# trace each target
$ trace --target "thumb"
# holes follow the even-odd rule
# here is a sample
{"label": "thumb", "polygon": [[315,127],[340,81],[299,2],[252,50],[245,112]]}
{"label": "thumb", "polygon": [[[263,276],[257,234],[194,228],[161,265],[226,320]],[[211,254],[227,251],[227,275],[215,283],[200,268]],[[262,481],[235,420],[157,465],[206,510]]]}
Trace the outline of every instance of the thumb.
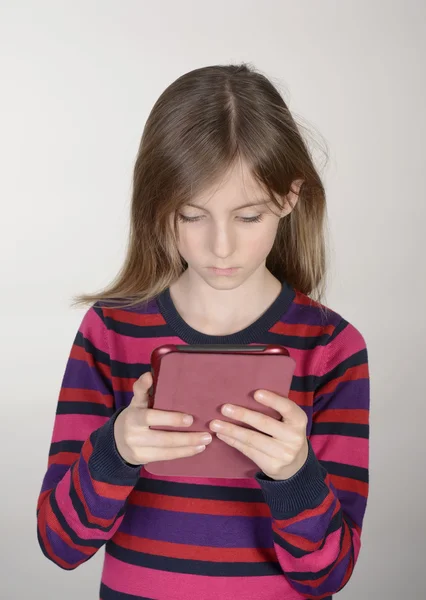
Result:
{"label": "thumb", "polygon": [[136,408],[147,408],[149,404],[149,390],[153,384],[153,380],[151,372],[146,372],[134,382],[133,387],[133,397],[129,405]]}

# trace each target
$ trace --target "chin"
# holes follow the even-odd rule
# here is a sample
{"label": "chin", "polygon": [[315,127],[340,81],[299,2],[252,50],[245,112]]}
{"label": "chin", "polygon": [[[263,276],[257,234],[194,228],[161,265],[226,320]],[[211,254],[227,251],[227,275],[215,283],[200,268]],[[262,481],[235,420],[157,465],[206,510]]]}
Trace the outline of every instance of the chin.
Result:
{"label": "chin", "polygon": [[235,276],[231,276],[203,277],[204,281],[212,288],[216,290],[230,290],[235,289],[241,286],[247,279],[247,277],[244,277],[241,273]]}

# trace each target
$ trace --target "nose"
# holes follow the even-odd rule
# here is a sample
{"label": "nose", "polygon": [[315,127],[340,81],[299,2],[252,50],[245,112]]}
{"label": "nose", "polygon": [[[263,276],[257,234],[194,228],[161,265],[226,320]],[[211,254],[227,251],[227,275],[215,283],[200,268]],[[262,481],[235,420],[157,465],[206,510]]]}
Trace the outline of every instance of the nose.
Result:
{"label": "nose", "polygon": [[232,255],[235,249],[235,242],[236,244],[235,234],[229,224],[223,223],[221,224],[213,224],[210,236],[211,242],[211,251],[216,257],[224,259]]}

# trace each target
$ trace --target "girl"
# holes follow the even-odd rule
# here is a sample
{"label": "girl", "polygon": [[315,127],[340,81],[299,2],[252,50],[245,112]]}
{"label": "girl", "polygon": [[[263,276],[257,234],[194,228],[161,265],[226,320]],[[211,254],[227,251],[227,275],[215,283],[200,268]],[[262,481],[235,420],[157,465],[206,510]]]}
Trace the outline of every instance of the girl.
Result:
{"label": "girl", "polygon": [[[368,489],[369,381],[366,345],[358,330],[320,302],[325,272],[323,225],[325,210],[325,190],[293,117],[278,91],[263,75],[245,65],[203,67],[181,76],[162,93],[147,120],[135,166],[129,247],[125,263],[115,282],[100,294],[79,296],[76,303],[90,303],[73,343],[60,390],[48,465],[38,503],[38,540],[44,555],[64,569],[75,569],[106,545],[100,594],[101,600],[192,599],[265,599],[272,600],[329,599],[349,581],[358,557]],[[281,422],[231,404],[222,411],[253,430],[218,420],[210,423],[209,430],[201,433],[151,430],[150,425],[190,425],[192,416],[147,408],[147,396],[151,385],[150,356],[155,347],[168,343],[282,344],[288,348],[297,365],[288,399],[260,390],[256,400],[281,412]],[[214,434],[252,459],[259,468],[256,477],[241,480],[201,478],[157,477],[149,474],[143,466],[153,461],[170,460],[203,452]]]}

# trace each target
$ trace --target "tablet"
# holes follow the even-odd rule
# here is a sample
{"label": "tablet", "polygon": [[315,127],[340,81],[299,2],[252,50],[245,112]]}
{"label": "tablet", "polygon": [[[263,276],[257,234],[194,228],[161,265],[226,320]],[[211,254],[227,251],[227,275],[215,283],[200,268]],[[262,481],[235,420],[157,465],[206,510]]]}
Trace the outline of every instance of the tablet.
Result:
{"label": "tablet", "polygon": [[194,431],[211,433],[213,440],[201,454],[167,461],[150,462],[144,467],[152,475],[218,478],[251,478],[259,471],[259,467],[250,459],[218,438],[208,427],[213,418],[231,422],[252,429],[252,427],[222,414],[221,407],[226,403],[237,404],[281,420],[281,415],[276,411],[257,402],[252,394],[258,389],[267,389],[287,398],[296,364],[285,347],[277,345],[209,345],[163,345],[154,350],[151,357],[153,383],[150,406],[157,409],[191,414],[194,419],[190,427],[155,426],[151,429],[174,431]]}

